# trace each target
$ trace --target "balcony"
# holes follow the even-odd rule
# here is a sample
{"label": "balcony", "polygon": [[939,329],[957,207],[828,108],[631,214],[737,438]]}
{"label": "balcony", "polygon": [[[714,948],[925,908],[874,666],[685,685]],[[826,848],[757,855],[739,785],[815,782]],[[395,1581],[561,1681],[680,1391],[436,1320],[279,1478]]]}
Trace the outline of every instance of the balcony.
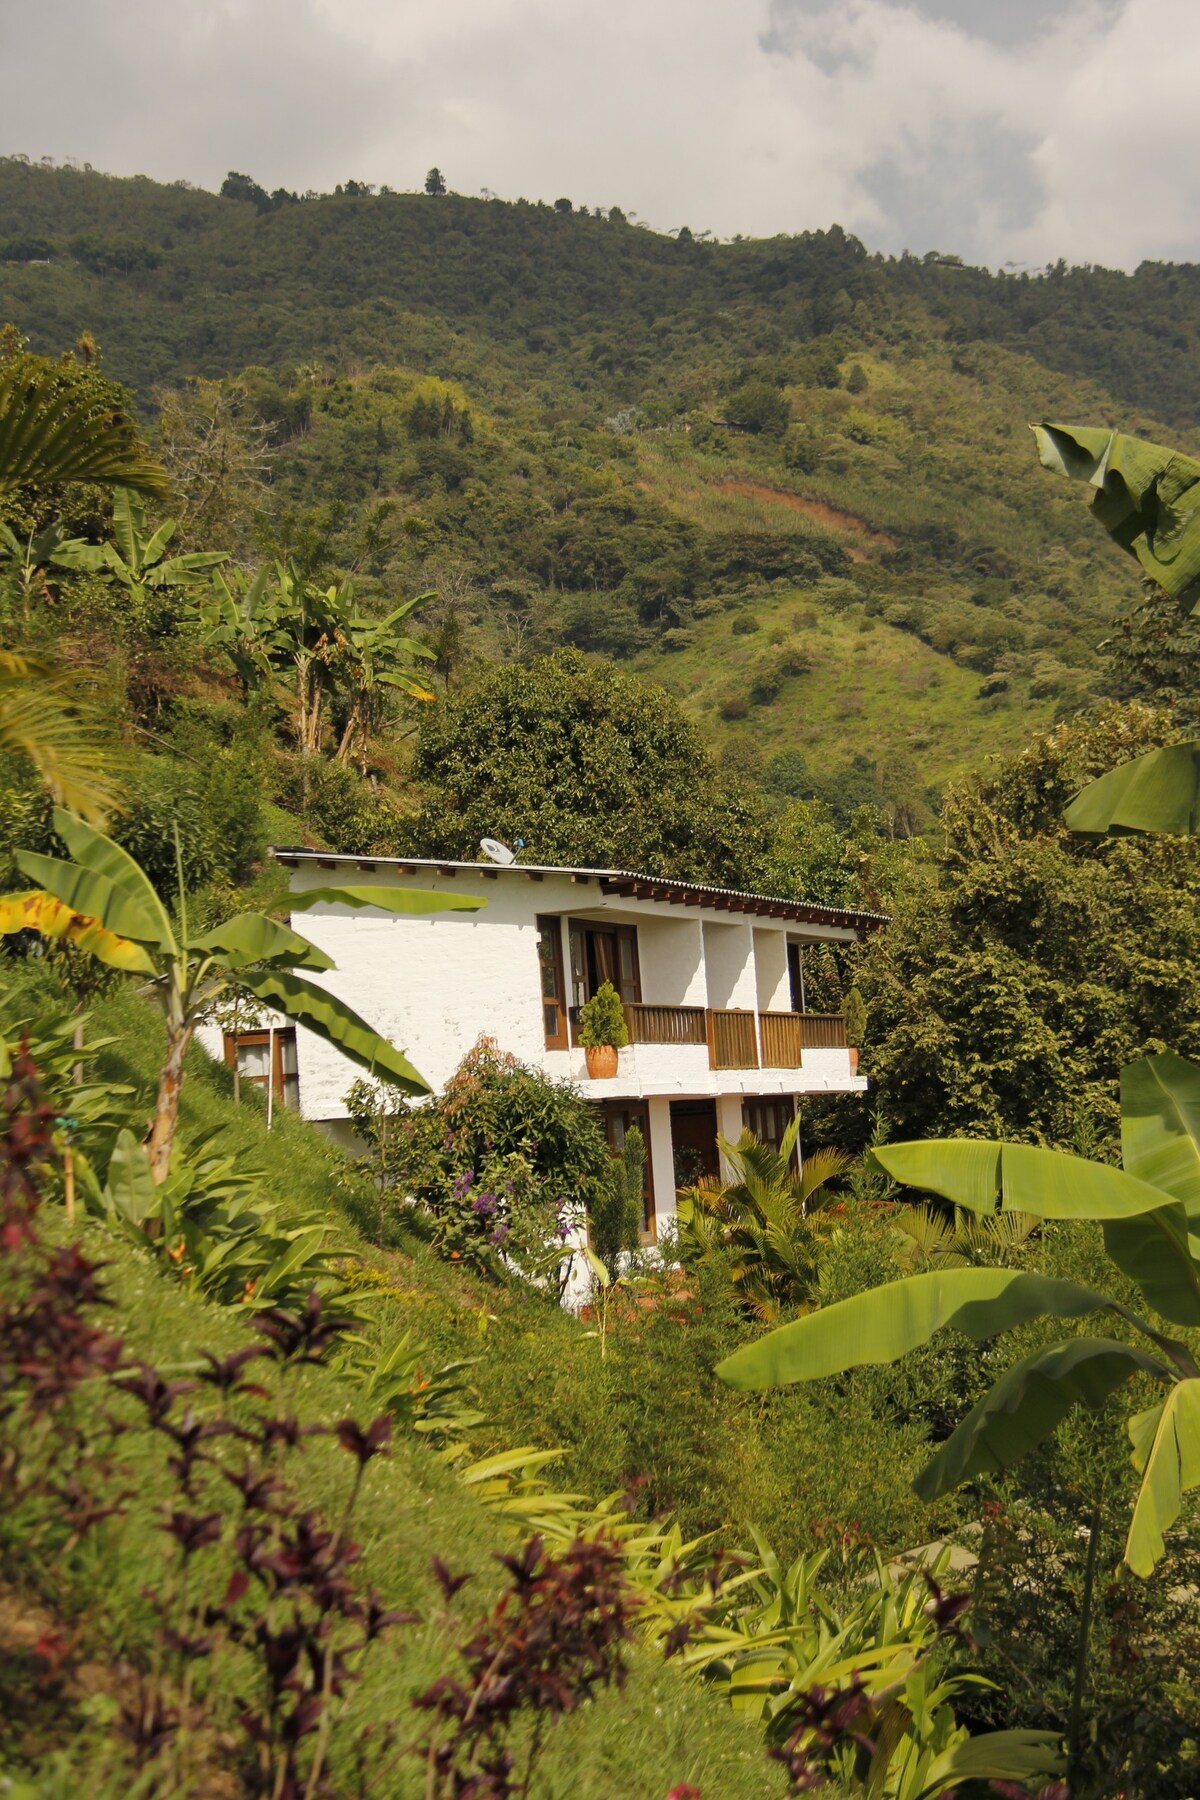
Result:
{"label": "balcony", "polygon": [[758,1043],[755,1011],[740,1009],[709,1009],[708,1016],[710,1066],[714,1069],[746,1069],[759,1067]]}
{"label": "balcony", "polygon": [[802,1066],[804,1049],[846,1049],[845,1020],[842,1014],[827,1015],[808,1013],[761,1013],[762,1067],[767,1068],[798,1068]]}
{"label": "balcony", "polygon": [[678,1007],[638,1003],[625,1005],[624,1012],[630,1043],[654,1045],[705,1045],[707,1041],[706,1010],[700,1007]]}
{"label": "balcony", "polygon": [[712,1009],[632,1003],[623,1007],[631,1045],[708,1047],[711,1069],[785,1069],[802,1067],[805,1049],[846,1049],[845,1022],[841,1014],[774,1012],[758,1014],[748,1009]]}

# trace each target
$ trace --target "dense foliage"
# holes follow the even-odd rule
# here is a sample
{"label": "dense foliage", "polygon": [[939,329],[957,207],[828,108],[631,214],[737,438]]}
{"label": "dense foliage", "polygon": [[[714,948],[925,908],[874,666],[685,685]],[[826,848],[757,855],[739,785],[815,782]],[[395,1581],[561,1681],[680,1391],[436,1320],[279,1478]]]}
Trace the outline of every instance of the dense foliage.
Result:
{"label": "dense foliage", "polygon": [[944,809],[945,845],[928,875],[909,886],[893,927],[871,945],[859,981],[868,1011],[868,1057],[894,1136],[904,1138],[939,1131],[981,1133],[1068,1144],[1089,1133],[1108,1136],[1116,1121],[1116,1074],[1133,1057],[1170,1047],[1190,1056],[1200,1051],[1200,955],[1195,902],[1200,873],[1196,849],[1184,839],[1131,839],[1097,844],[1070,836],[1060,821],[1064,805],[1085,779],[1172,734],[1170,720],[1136,705],[1102,711],[1092,721],[1063,726],[951,792]]}
{"label": "dense foliage", "polygon": [[527,1066],[485,1037],[473,1048],[433,1102],[396,1114],[389,1112],[386,1096],[361,1085],[352,1093],[352,1118],[371,1146],[378,1174],[395,1207],[415,1203],[444,1254],[486,1270],[514,1269],[530,1276],[551,1278],[555,1293],[565,1247],[592,1208],[606,1201],[612,1186],[611,1160],[597,1115],[576,1090]]}

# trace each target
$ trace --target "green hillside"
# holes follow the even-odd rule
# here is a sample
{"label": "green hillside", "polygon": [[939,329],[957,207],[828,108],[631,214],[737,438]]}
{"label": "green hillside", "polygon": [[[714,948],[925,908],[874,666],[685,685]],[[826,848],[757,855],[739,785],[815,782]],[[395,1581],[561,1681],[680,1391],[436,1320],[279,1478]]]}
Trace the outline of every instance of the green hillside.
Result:
{"label": "green hillside", "polygon": [[[624,220],[527,204],[360,192],[259,202],[9,160],[0,162],[0,309],[40,351],[56,353],[89,329],[101,344],[106,371],[132,386],[149,415],[190,376],[223,380],[243,426],[261,428],[274,536],[302,533],[315,508],[336,508],[333,543],[348,561],[353,529],[380,500],[391,505],[391,531],[361,572],[380,594],[437,588],[462,658],[524,656],[564,642],[634,663],[683,697],[716,747],[746,739],[739,687],[762,751],[798,750],[829,780],[865,757],[885,799],[931,801],[945,777],[1100,694],[1107,678],[1097,650],[1112,612],[1136,594],[1133,572],[1089,524],[1081,497],[1037,471],[1025,425],[1040,416],[1110,420],[1183,445],[1199,416],[1200,272],[1149,265],[1131,277],[1086,268],[1010,279],[938,259],[881,259],[836,228],[795,238],[725,244],[659,237]],[[250,558],[262,540],[262,495],[229,492],[208,533]],[[761,634],[729,636],[745,611],[760,620]]]}

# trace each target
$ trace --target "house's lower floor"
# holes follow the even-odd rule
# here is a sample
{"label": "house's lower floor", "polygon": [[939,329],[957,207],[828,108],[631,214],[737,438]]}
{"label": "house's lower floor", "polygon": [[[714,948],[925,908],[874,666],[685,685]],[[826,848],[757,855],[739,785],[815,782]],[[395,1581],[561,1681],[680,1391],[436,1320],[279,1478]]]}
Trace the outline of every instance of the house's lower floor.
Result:
{"label": "house's lower floor", "polygon": [[620,1153],[628,1129],[637,1126],[647,1147],[642,1241],[654,1244],[674,1219],[677,1189],[720,1174],[719,1138],[735,1144],[745,1128],[778,1148],[795,1113],[796,1094],[749,1097],[739,1093],[714,1096],[607,1099],[598,1103],[611,1150]]}
{"label": "house's lower floor", "polygon": [[[720,1173],[719,1138],[734,1143],[747,1128],[763,1141],[779,1147],[803,1091],[844,1090],[857,1091],[866,1085],[851,1069],[846,1050],[823,1052],[831,1062],[838,1056],[847,1066],[810,1076],[810,1088],[783,1092],[779,1071],[742,1072],[734,1077],[743,1082],[756,1076],[769,1092],[679,1092],[681,1081],[675,1080],[673,1093],[611,1093],[622,1085],[622,1078],[581,1085],[583,1091],[601,1089],[599,1096],[586,1095],[601,1116],[610,1148],[620,1154],[627,1130],[636,1125],[647,1147],[642,1242],[656,1244],[675,1216],[677,1190]],[[219,1034],[211,1027],[202,1035],[216,1053],[218,1044],[243,1085],[257,1086],[263,1093],[269,1118],[277,1106],[303,1110],[295,1028],[272,1020],[255,1029]],[[349,1150],[359,1149],[347,1120],[314,1118],[314,1122]],[[719,1072],[704,1071],[713,1085],[721,1080]]]}

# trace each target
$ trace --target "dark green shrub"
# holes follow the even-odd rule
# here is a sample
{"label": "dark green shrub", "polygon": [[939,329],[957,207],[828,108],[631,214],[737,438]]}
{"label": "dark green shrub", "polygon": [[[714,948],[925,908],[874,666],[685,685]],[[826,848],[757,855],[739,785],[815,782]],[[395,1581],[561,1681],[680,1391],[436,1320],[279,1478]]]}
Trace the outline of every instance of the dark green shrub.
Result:
{"label": "dark green shrub", "polygon": [[593,1205],[589,1218],[592,1246],[615,1280],[619,1272],[621,1255],[638,1250],[643,1216],[646,1151],[644,1138],[637,1126],[631,1126],[625,1135],[620,1156],[613,1159],[612,1178],[609,1188]]}
{"label": "dark green shrub", "polygon": [[571,1085],[554,1081],[499,1049],[493,1040],[480,1038],[435,1102],[407,1109],[397,1118],[388,1171],[397,1196],[411,1197],[428,1216],[438,1248],[453,1260],[467,1260],[492,1273],[511,1267],[530,1274],[563,1245],[585,1213],[609,1196],[612,1160],[596,1112]]}
{"label": "dark green shrub", "polygon": [[276,796],[281,807],[301,818],[313,836],[338,851],[360,855],[403,854],[409,850],[410,817],[389,796],[377,793],[351,766],[314,757],[280,759],[283,772]]}
{"label": "dark green shrub", "polygon": [[748,613],[738,613],[731,622],[731,631],[733,635],[738,636],[752,635],[760,629],[760,621],[755,615]]}

